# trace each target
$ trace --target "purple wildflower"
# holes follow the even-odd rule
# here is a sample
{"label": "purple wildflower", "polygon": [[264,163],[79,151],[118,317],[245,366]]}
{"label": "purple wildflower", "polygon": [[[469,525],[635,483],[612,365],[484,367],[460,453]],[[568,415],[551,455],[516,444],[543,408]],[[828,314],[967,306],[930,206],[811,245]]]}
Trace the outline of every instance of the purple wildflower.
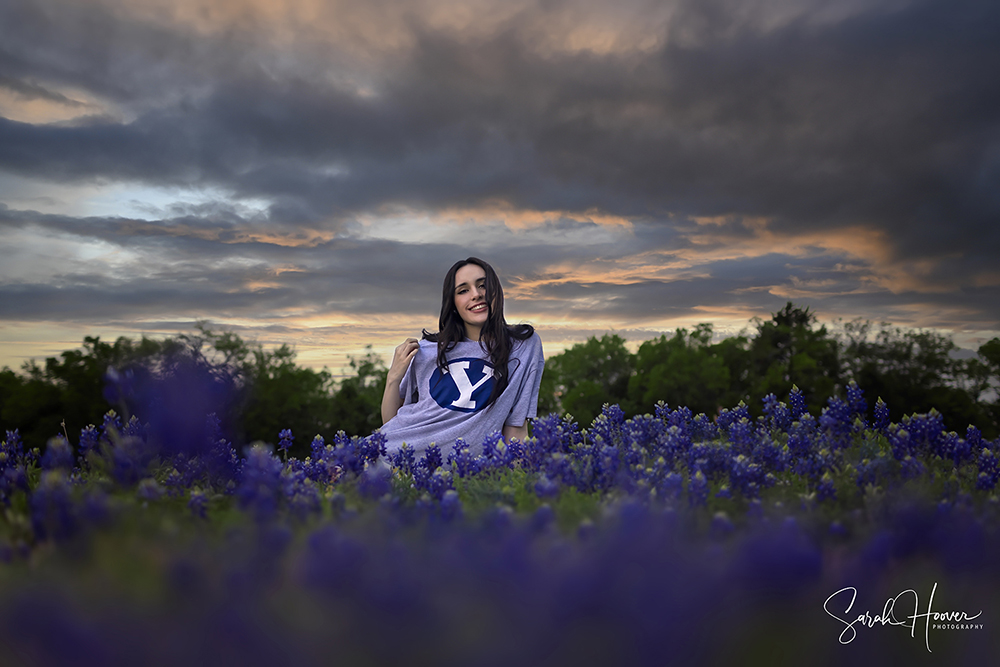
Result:
{"label": "purple wildflower", "polygon": [[879,433],[885,434],[890,424],[889,411],[888,407],[881,397],[879,397],[874,410],[874,421],[872,425],[872,428]]}
{"label": "purple wildflower", "polygon": [[193,516],[202,519],[207,518],[207,507],[208,499],[205,493],[199,488],[196,487],[190,490],[187,506]]}
{"label": "purple wildflower", "polygon": [[32,527],[36,536],[40,540],[51,538],[58,540],[69,538],[77,531],[77,517],[71,494],[71,487],[65,472],[61,468],[43,472],[38,485],[31,494],[29,501]]}
{"label": "purple wildflower", "polygon": [[688,488],[688,495],[689,503],[692,507],[697,506],[703,506],[707,504],[708,490],[708,481],[700,469],[691,477]]}
{"label": "purple wildflower", "polygon": [[788,396],[788,403],[791,413],[791,417],[792,421],[799,421],[803,416],[808,414],[804,397],[800,389],[794,384]]}
{"label": "purple wildflower", "polygon": [[282,429],[279,433],[279,440],[278,449],[282,451],[287,461],[287,456],[288,450],[294,442],[294,435],[290,429]]}
{"label": "purple wildflower", "polygon": [[69,471],[74,467],[75,459],[72,449],[68,440],[64,436],[60,435],[52,438],[48,441],[45,454],[41,460],[41,465],[44,470],[51,470],[61,468]]}
{"label": "purple wildflower", "polygon": [[277,511],[281,496],[282,488],[281,476],[283,468],[281,461],[275,457],[267,446],[258,444],[249,448],[242,469],[242,477],[236,492],[240,507],[253,513],[258,521],[264,521],[272,517]]}

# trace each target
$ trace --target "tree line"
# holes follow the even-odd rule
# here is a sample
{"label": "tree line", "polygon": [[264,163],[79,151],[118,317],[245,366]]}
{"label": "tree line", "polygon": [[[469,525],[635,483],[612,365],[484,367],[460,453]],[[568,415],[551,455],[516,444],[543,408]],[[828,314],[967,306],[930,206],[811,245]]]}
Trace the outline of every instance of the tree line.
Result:
{"label": "tree line", "polygon": [[629,351],[623,338],[612,333],[590,339],[548,359],[539,399],[541,410],[568,412],[585,425],[598,415],[604,403],[618,403],[628,415],[652,412],[658,401],[714,416],[720,408],[731,408],[743,400],[754,416],[761,413],[762,399],[770,393],[783,400],[795,385],[805,394],[810,412],[818,415],[831,396],[842,395],[847,384],[854,380],[867,394],[870,418],[878,397],[885,401],[895,422],[905,414],[938,410],[953,430],[975,425],[991,438],[997,436],[1000,408],[996,392],[1000,383],[1000,339],[995,338],[981,346],[975,358],[956,358],[958,347],[950,337],[932,331],[907,329],[860,320],[844,323],[841,331],[833,332],[818,323],[815,313],[789,303],[767,321],[757,318],[751,322],[752,330],[713,343],[713,325],[705,323],[643,342],[634,354]]}
{"label": "tree line", "polygon": [[[865,390],[871,408],[880,396],[897,422],[904,414],[938,409],[951,429],[962,430],[971,423],[992,439],[1000,433],[1000,338],[981,345],[975,358],[958,359],[954,340],[937,333],[855,320],[834,333],[818,323],[814,312],[789,303],[768,320],[754,319],[749,330],[714,343],[712,324],[702,324],[643,342],[633,354],[621,336],[611,333],[589,339],[547,359],[539,397],[539,414],[568,412],[586,427],[607,403],[618,403],[628,416],[652,411],[659,400],[713,416],[722,408],[744,402],[758,415],[763,397],[772,393],[783,399],[794,385],[802,390],[814,415],[852,380]],[[297,438],[292,452],[304,455],[314,434],[328,439],[341,429],[349,435],[367,435],[381,424],[380,405],[387,367],[369,348],[362,357],[348,357],[351,374],[337,383],[330,371],[298,367],[294,350],[285,344],[270,351],[231,332],[214,332],[200,325],[196,332],[162,340],[118,338],[113,344],[86,336],[81,349],[66,351],[40,365],[31,360],[17,373],[6,367],[0,372],[0,432],[17,428],[27,445],[41,447],[49,437],[65,432],[73,437],[111,408],[123,417],[158,423],[163,437],[200,438],[207,413],[215,413],[227,437],[239,446],[258,440],[275,442],[281,429],[291,429]]]}
{"label": "tree line", "polygon": [[94,337],[85,337],[82,350],[69,350],[39,366],[34,360],[26,363],[19,374],[6,367],[0,373],[0,430],[19,429],[23,440],[30,446],[40,446],[60,432],[72,436],[113,408],[124,421],[135,415],[143,423],[151,421],[168,437],[197,438],[212,430],[207,428],[206,415],[214,412],[224,435],[240,446],[256,441],[277,442],[279,430],[290,429],[296,437],[295,453],[308,452],[311,438],[318,433],[329,439],[337,430],[367,435],[381,424],[380,405],[386,370],[382,360],[369,349],[363,356],[348,358],[352,374],[338,383],[327,369],[317,370],[297,366],[293,349],[286,344],[268,351],[258,343],[245,341],[233,332],[214,332],[200,324],[196,333],[156,340],[144,337],[137,341],[122,336],[111,344]]}

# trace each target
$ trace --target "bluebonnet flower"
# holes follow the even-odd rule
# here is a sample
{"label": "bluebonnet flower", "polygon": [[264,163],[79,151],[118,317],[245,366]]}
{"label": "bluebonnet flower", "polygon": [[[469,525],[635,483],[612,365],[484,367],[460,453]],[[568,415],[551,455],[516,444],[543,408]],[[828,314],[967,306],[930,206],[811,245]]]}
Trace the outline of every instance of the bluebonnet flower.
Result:
{"label": "bluebonnet flower", "polygon": [[359,442],[357,437],[350,437],[342,429],[333,436],[332,449],[328,446],[324,451],[327,463],[358,476],[363,471],[365,462],[358,446]]}
{"label": "bluebonnet flower", "polygon": [[935,410],[931,410],[928,414],[915,414],[903,417],[901,425],[907,432],[909,436],[909,454],[933,454],[947,459],[949,453],[946,449],[947,438],[944,430],[943,417]]}
{"label": "bluebonnet flower", "polygon": [[206,494],[200,488],[196,487],[190,490],[187,506],[193,516],[197,518],[207,518],[207,509],[208,499]]}
{"label": "bluebonnet flower", "polygon": [[973,451],[971,445],[966,439],[960,438],[956,432],[949,432],[947,433],[942,433],[936,446],[936,451],[941,458],[951,459],[957,469],[962,463],[971,458]]}
{"label": "bluebonnet flower", "polygon": [[549,499],[558,496],[559,492],[559,486],[543,473],[534,485],[535,494],[540,498],[545,499]]}
{"label": "bluebonnet flower", "polygon": [[484,461],[484,468],[506,468],[510,467],[513,461],[511,454],[499,430],[486,435],[482,444],[482,457]]}
{"label": "bluebonnet flower", "polygon": [[738,422],[743,419],[750,420],[750,415],[745,404],[742,400],[736,409],[722,409],[716,419],[716,424],[722,433],[728,434],[729,430],[733,424]]}
{"label": "bluebonnet flower", "polygon": [[836,397],[829,397],[828,406],[823,409],[819,421],[819,425],[822,430],[825,442],[830,449],[835,450],[845,448],[851,444],[851,436],[854,425],[854,417],[850,404]]}
{"label": "bluebonnet flower", "polygon": [[454,492],[452,472],[443,468],[437,468],[430,476],[427,486],[427,490],[434,499],[441,501],[448,492]]}
{"label": "bluebonnet flower", "polygon": [[620,465],[619,450],[615,447],[605,445],[601,449],[598,457],[596,457],[595,483],[599,489],[606,490],[612,488],[616,480]]}
{"label": "bluebonnet flower", "polygon": [[143,425],[134,414],[125,425],[122,430],[122,435],[128,437],[134,437],[141,438],[145,436],[145,429]]}
{"label": "bluebonnet flower", "polygon": [[683,477],[679,473],[671,471],[658,477],[657,482],[655,487],[657,492],[658,497],[670,501],[675,501],[679,499],[683,489]]}
{"label": "bluebonnet flower", "polygon": [[667,465],[672,467],[677,461],[684,460],[688,457],[693,445],[691,436],[686,432],[676,426],[672,426],[662,434],[656,450],[655,454],[664,458]]}
{"label": "bluebonnet flower", "polygon": [[121,419],[114,410],[109,410],[104,416],[102,426],[102,437],[105,442],[111,443],[112,439],[121,435],[122,429]]}
{"label": "bluebonnet flower", "polygon": [[61,468],[43,472],[37,486],[30,495],[29,502],[32,528],[38,540],[52,539],[60,540],[71,537],[77,531],[77,516],[72,497],[72,491],[66,473]]}
{"label": "bluebonnet flower", "polygon": [[904,480],[909,479],[915,479],[921,477],[925,474],[926,469],[922,462],[912,456],[907,456],[902,459],[901,475]]}
{"label": "bluebonnet flower", "polygon": [[835,499],[837,495],[834,481],[829,471],[823,473],[816,490],[818,500],[822,501],[830,499]]}
{"label": "bluebonnet flower", "polygon": [[526,452],[526,448],[525,443],[516,438],[510,438],[507,444],[507,457],[508,465],[511,466],[522,461],[524,459]]}
{"label": "bluebonnet flower", "polygon": [[872,427],[876,432],[885,434],[890,424],[889,409],[885,402],[879,397],[874,410],[874,419]]}
{"label": "bluebonnet flower", "polygon": [[462,439],[457,438],[453,450],[448,457],[448,465],[461,477],[473,475],[479,472],[481,467],[481,462],[472,454],[470,449]]}
{"label": "bluebonnet flower", "polygon": [[[0,470],[0,500],[4,505],[8,505],[16,492],[21,491],[26,493],[30,491],[30,487],[28,482],[26,469],[24,465],[20,464],[10,465],[8,461],[8,465]],[[6,453],[0,453],[3,457]]]}
{"label": "bluebonnet flower", "polygon": [[889,473],[888,462],[885,458],[877,457],[873,459],[866,458],[856,465],[856,483],[859,488],[863,490],[870,485],[878,487],[883,481]]}
{"label": "bluebonnet flower", "polygon": [[636,448],[640,451],[646,450],[651,453],[657,448],[661,435],[665,432],[667,425],[662,418],[657,418],[650,415],[637,415],[623,424],[623,444],[628,448]]}
{"label": "bluebonnet flower", "polygon": [[79,441],[78,454],[81,461],[85,460],[88,453],[97,449],[101,432],[92,424],[81,430]]}
{"label": "bluebonnet flower", "polygon": [[685,406],[677,408],[669,413],[664,420],[667,425],[671,427],[677,427],[686,433],[689,429],[694,416],[691,409]]}
{"label": "bluebonnet flower", "polygon": [[326,445],[322,435],[317,434],[311,442],[311,453],[313,461],[317,461],[322,459]]}
{"label": "bluebonnet flower", "polygon": [[48,442],[45,454],[41,460],[42,469],[49,470],[60,468],[70,471],[74,466],[75,460],[69,441],[62,435],[51,438]]}
{"label": "bluebonnet flower", "polygon": [[965,440],[966,440],[972,452],[978,452],[983,446],[983,440],[981,431],[976,427],[970,424],[967,428]]}
{"label": "bluebonnet flower", "polygon": [[240,507],[254,514],[258,521],[264,521],[271,518],[277,511],[282,494],[282,475],[283,467],[281,461],[274,456],[268,447],[262,444],[258,444],[249,448],[242,469],[242,476],[235,494],[239,502]]}
{"label": "bluebonnet flower", "polygon": [[996,454],[989,448],[983,446],[977,461],[978,471],[977,484],[977,488],[984,490],[991,490],[995,488],[1000,477],[1000,466],[998,462]]}
{"label": "bluebonnet flower", "polygon": [[386,456],[386,436],[378,430],[367,436],[356,440],[352,439],[356,444],[359,456],[363,464],[373,464],[381,457]]}
{"label": "bluebonnet flower", "polygon": [[21,462],[23,455],[23,443],[19,433],[19,429],[6,430],[6,438],[0,446],[0,453],[7,455],[5,460],[10,465],[14,465]]}
{"label": "bluebonnet flower", "polygon": [[421,466],[432,472],[443,464],[443,460],[440,448],[436,444],[432,444],[424,450],[424,455],[420,462]]}
{"label": "bluebonnet flower", "polygon": [[390,469],[386,466],[372,466],[365,470],[359,477],[358,489],[362,496],[371,499],[380,498],[391,491],[391,474]]}
{"label": "bluebonnet flower", "polygon": [[717,439],[719,435],[718,425],[703,413],[699,413],[691,423],[691,428],[690,439],[696,441],[705,441]]}
{"label": "bluebonnet flower", "polygon": [[760,464],[762,467],[775,473],[783,472],[787,469],[790,462],[790,450],[782,446],[771,437],[761,437],[757,442],[752,452],[752,458],[754,462]]}
{"label": "bluebonnet flower", "polygon": [[443,495],[441,499],[440,506],[442,518],[448,521],[460,519],[462,515],[462,505],[458,493],[453,489],[449,489]]}
{"label": "bluebonnet flower", "polygon": [[577,472],[574,467],[572,458],[565,454],[556,452],[552,454],[544,460],[544,474],[551,479],[560,483],[565,486],[570,486],[581,488]]}
{"label": "bluebonnet flower", "polygon": [[594,437],[599,436],[608,444],[617,444],[621,442],[623,437],[623,429],[625,421],[625,416],[624,412],[618,404],[604,404],[601,414],[597,416],[591,427],[591,433]]}
{"label": "bluebonnet flower", "polygon": [[413,474],[415,462],[415,454],[412,448],[407,443],[403,443],[399,450],[393,454],[389,454],[388,458],[392,466],[398,469],[405,474]]}
{"label": "bluebonnet flower", "polygon": [[564,419],[556,414],[551,414],[533,421],[533,437],[526,445],[526,457],[530,465],[538,465],[540,461],[546,454],[558,452],[567,453],[577,444],[583,440],[576,422],[568,418]]}
{"label": "bluebonnet flower", "polygon": [[741,453],[748,454],[752,452],[758,439],[755,424],[749,419],[745,417],[737,421],[732,422],[729,427],[729,439],[732,444],[734,450]]}
{"label": "bluebonnet flower", "polygon": [[817,426],[815,418],[811,415],[806,413],[798,420],[793,423],[789,431],[787,444],[791,456],[796,459],[807,456],[816,449],[815,441],[817,430]]}
{"label": "bluebonnet flower", "polygon": [[707,504],[708,490],[708,481],[700,469],[690,479],[688,487],[688,497],[690,506],[703,506]]}
{"label": "bluebonnet flower", "polygon": [[308,516],[320,513],[322,509],[321,496],[319,490],[313,480],[304,477],[296,476],[292,482],[287,487],[285,493],[291,514],[301,520],[305,520]]}
{"label": "bluebonnet flower", "polygon": [[794,384],[788,395],[788,404],[790,409],[792,422],[799,421],[804,416],[808,414],[804,396],[799,388]]}
{"label": "bluebonnet flower", "polygon": [[888,428],[886,433],[894,458],[901,460],[914,453],[914,449],[912,445],[909,431],[897,424],[891,424]]}
{"label": "bluebonnet flower", "polygon": [[763,402],[764,406],[763,410],[764,414],[767,418],[769,428],[773,431],[785,432],[790,426],[792,422],[792,412],[784,402],[779,402],[775,395],[772,393],[764,397]]}
{"label": "bluebonnet flower", "polygon": [[863,420],[868,408],[866,399],[864,397],[864,391],[858,386],[856,382],[851,380],[846,389],[848,407],[854,416],[860,416]]}
{"label": "bluebonnet flower", "polygon": [[697,470],[703,472],[708,478],[715,479],[726,473],[729,468],[732,452],[730,447],[722,444],[714,443],[697,443],[692,446],[688,453],[687,467],[691,470]]}
{"label": "bluebonnet flower", "polygon": [[288,449],[292,446],[294,439],[294,435],[290,429],[284,429],[279,432],[279,440],[278,449],[283,452],[283,453],[287,461]]}
{"label": "bluebonnet flower", "polygon": [[740,454],[730,460],[729,477],[730,486],[746,498],[753,498],[758,497],[761,487],[766,484],[765,477],[766,471],[762,466],[751,461],[747,456]]}
{"label": "bluebonnet flower", "polygon": [[798,475],[805,477],[814,483],[817,483],[824,473],[832,469],[834,462],[834,455],[827,449],[821,449],[817,451],[812,451],[807,454],[796,459],[792,470]]}
{"label": "bluebonnet flower", "polygon": [[146,475],[148,467],[154,456],[152,449],[146,442],[137,437],[121,437],[115,436],[110,449],[110,455],[112,467],[112,476],[121,486],[131,486],[135,484]]}

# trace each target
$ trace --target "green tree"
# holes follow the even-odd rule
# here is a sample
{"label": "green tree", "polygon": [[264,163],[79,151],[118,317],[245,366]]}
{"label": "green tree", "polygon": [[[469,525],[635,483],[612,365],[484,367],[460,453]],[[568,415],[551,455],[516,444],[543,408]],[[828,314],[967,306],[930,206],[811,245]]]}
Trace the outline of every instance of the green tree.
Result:
{"label": "green tree", "polygon": [[349,356],[349,366],[355,374],[342,380],[333,401],[333,423],[336,430],[343,430],[349,435],[367,435],[382,425],[381,410],[381,402],[386,381],[387,369],[382,359],[371,351],[371,346],[367,346],[365,355],[360,358]]}
{"label": "green tree", "polygon": [[763,397],[770,393],[784,398],[795,384],[803,391],[811,412],[819,412],[829,396],[834,394],[840,382],[839,348],[837,340],[830,336],[825,326],[816,327],[816,316],[807,308],[799,308],[788,302],[784,308],[773,315],[770,321],[754,320],[758,331],[749,346],[751,369],[746,393],[751,410],[759,411]]}
{"label": "green tree", "polygon": [[995,437],[1000,431],[1000,338],[994,338],[978,348],[978,358],[967,361],[967,373],[972,380],[974,394],[978,404],[982,407],[990,423],[989,437]]}
{"label": "green tree", "polygon": [[604,403],[623,403],[627,400],[629,379],[633,373],[632,355],[625,346],[626,340],[616,334],[606,334],[600,338],[591,337],[584,343],[578,344],[547,360],[540,391],[539,403],[540,411],[563,411],[572,414],[582,426],[588,426],[599,413]]}
{"label": "green tree", "polygon": [[247,392],[246,402],[242,408],[241,433],[238,438],[242,442],[262,441],[276,444],[280,430],[291,429],[296,438],[291,454],[301,456],[308,455],[310,443],[314,435],[323,434],[329,438],[333,426],[332,375],[326,370],[316,371],[295,365],[295,352],[286,344],[268,352],[258,345],[253,348],[246,362]]}
{"label": "green tree", "polygon": [[[900,420],[903,415],[936,409],[943,415],[949,428],[962,429],[969,424],[975,424],[988,433],[995,433],[995,424],[988,407],[976,400],[986,387],[977,386],[978,364],[955,358],[958,347],[951,338],[931,331],[902,329],[883,322],[877,328],[869,321],[855,320],[844,325],[844,352],[842,356],[845,378],[852,379],[866,392],[871,407],[879,396],[887,403],[892,420]],[[985,352],[981,349],[979,364],[988,367],[992,348],[987,343]]]}
{"label": "green tree", "polygon": [[680,327],[670,339],[664,336],[644,342],[637,351],[634,362],[635,373],[629,380],[629,412],[651,412],[658,401],[664,401],[673,408],[686,406],[696,413],[703,412],[713,416],[719,407],[725,407],[719,402],[729,391],[730,372],[724,359],[712,345],[712,324],[698,324],[692,333]]}

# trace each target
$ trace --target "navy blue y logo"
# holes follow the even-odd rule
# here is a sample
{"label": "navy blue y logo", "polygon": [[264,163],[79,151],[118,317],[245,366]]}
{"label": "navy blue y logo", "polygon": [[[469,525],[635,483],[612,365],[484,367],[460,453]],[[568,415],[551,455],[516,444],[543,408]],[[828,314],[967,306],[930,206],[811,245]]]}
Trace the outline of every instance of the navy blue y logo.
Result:
{"label": "navy blue y logo", "polygon": [[435,369],[430,380],[430,393],[441,407],[462,412],[476,412],[487,404],[493,388],[493,367],[488,361],[476,358],[461,358],[449,361],[447,371],[442,373],[439,367]]}

